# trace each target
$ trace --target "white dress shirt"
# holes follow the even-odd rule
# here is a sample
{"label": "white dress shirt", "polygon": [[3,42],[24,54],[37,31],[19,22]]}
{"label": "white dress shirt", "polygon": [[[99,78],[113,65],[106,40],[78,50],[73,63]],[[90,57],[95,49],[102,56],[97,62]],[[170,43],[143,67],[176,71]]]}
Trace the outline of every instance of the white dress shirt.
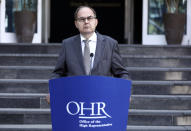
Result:
{"label": "white dress shirt", "polygon": [[[95,32],[93,34],[89,39],[90,40],[89,44],[90,50],[90,54],[93,53],[93,56],[91,60],[91,68],[93,68],[93,65],[95,56],[96,48],[97,40],[97,36]],[[84,56],[84,50],[85,44],[83,40],[86,40],[86,38],[84,38],[80,33],[81,41],[82,53]]]}

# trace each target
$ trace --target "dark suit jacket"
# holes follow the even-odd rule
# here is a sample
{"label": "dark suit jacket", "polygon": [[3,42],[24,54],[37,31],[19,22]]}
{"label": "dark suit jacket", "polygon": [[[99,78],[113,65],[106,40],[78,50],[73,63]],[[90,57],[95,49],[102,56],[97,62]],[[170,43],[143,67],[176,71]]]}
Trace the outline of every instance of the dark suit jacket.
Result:
{"label": "dark suit jacket", "polygon": [[[119,50],[117,41],[108,36],[102,35],[98,33],[97,34],[97,40],[96,51],[95,55],[93,68],[91,72],[91,75],[100,76],[112,76],[122,78],[129,79],[128,75],[128,71],[125,68],[122,63],[122,59],[119,53]],[[81,46],[81,42],[80,35],[76,35],[76,36],[71,37],[64,40],[63,41],[62,49],[61,50],[57,63],[53,72],[53,74],[52,78],[56,78],[68,76],[80,76],[85,75],[85,71],[83,61],[82,51]]]}

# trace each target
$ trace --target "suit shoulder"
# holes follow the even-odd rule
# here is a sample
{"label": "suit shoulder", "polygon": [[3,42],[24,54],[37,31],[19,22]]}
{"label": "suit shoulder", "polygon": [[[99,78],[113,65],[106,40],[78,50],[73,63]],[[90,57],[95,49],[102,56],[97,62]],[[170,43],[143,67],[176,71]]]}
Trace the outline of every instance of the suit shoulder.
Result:
{"label": "suit shoulder", "polygon": [[72,36],[63,40],[62,43],[66,43],[71,42],[79,37],[79,35],[74,35],[76,36]]}
{"label": "suit shoulder", "polygon": [[118,41],[113,38],[107,35],[102,35],[103,38],[109,41],[116,42]]}
{"label": "suit shoulder", "polygon": [[111,37],[106,35],[102,35],[102,37],[103,37],[106,42],[107,40],[107,43],[114,44],[114,45],[118,43],[116,39],[115,41],[115,39]]}

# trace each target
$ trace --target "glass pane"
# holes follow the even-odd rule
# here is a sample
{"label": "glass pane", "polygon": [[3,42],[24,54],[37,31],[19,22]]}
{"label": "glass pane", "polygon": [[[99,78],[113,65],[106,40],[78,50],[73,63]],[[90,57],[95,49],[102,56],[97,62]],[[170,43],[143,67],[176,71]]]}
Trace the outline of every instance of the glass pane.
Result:
{"label": "glass pane", "polygon": [[[167,10],[166,3],[165,5],[165,0],[149,0],[148,5],[148,33],[149,35],[164,34],[164,28],[163,19],[163,15]],[[179,2],[179,6],[178,11],[182,13],[186,13],[187,7],[187,0],[180,0]],[[173,11],[173,8],[172,9]]]}
{"label": "glass pane", "polygon": [[14,12],[17,11],[27,10],[30,11],[36,11],[37,13],[37,0],[6,0],[6,8],[5,23],[5,31],[8,32],[15,32],[14,23]]}

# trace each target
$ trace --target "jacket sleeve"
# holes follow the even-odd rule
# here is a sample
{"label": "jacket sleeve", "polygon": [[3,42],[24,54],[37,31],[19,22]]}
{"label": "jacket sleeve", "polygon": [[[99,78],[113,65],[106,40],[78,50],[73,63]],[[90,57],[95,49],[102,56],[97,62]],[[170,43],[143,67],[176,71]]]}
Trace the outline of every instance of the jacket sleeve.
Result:
{"label": "jacket sleeve", "polygon": [[119,52],[119,49],[117,41],[115,41],[114,44],[112,52],[112,56],[111,67],[111,71],[115,78],[116,77],[130,80],[129,74],[127,70],[123,64],[123,61],[121,56]]}
{"label": "jacket sleeve", "polygon": [[65,71],[67,71],[66,66],[66,57],[65,53],[66,55],[65,49],[65,45],[64,40],[62,46],[60,53],[59,54],[59,55],[55,68],[52,73],[52,74],[51,78],[54,79],[54,78],[58,78],[66,76],[67,72]]}

